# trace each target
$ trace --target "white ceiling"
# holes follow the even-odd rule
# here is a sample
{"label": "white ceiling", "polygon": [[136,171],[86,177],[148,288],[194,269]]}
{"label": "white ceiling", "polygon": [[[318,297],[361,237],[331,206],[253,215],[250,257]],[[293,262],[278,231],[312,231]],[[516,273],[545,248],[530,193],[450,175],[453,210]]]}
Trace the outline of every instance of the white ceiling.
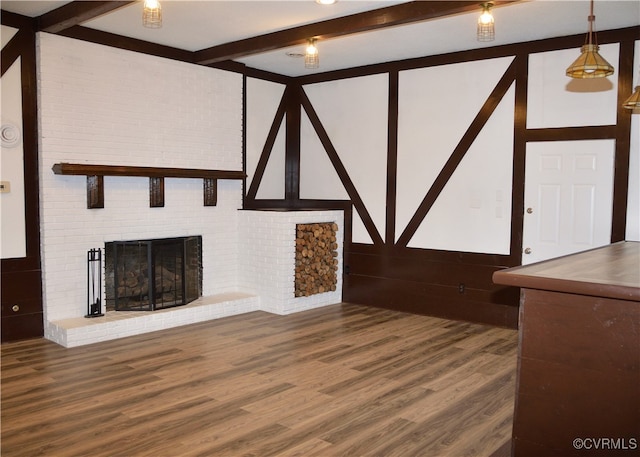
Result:
{"label": "white ceiling", "polygon": [[[530,0],[494,8],[496,27],[496,40],[489,43],[481,43],[476,40],[476,23],[479,13],[467,14],[351,35],[319,42],[320,68],[316,70],[305,70],[302,59],[289,57],[287,53],[303,53],[303,46],[281,49],[236,59],[250,67],[290,76],[297,76],[410,58],[582,33],[588,30],[589,1],[585,0]],[[163,26],[159,29],[144,28],[141,23],[142,3],[138,2],[81,24],[83,26],[190,51],[194,51],[263,34],[402,3],[398,1],[339,0],[335,5],[322,6],[311,0],[277,1],[273,0],[246,1],[242,0],[212,1],[162,0]],[[596,30],[606,30],[640,25],[640,0],[597,0],[595,4]],[[1,1],[0,6],[5,10],[33,17],[43,14],[69,2],[63,1],[23,1]]]}

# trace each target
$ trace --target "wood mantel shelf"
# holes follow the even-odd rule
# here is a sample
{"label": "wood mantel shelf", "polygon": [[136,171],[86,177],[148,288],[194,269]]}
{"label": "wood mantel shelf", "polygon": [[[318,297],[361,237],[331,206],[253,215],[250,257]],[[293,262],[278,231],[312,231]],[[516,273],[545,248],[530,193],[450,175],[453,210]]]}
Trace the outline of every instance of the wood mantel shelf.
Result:
{"label": "wood mantel shelf", "polygon": [[246,178],[246,173],[239,171],[179,168],[100,165],[64,163],[55,163],[52,168],[54,173],[60,175],[82,175],[87,177],[87,208],[104,208],[104,176],[148,177],[150,181],[150,207],[164,207],[164,178],[190,178],[203,179],[204,206],[213,206],[217,205],[217,179],[229,179],[240,180]]}

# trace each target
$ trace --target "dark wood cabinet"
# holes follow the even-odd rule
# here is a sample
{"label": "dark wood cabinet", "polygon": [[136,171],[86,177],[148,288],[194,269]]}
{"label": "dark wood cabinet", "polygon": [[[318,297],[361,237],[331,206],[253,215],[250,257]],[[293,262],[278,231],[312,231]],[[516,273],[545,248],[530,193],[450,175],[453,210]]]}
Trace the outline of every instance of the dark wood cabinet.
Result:
{"label": "dark wood cabinet", "polygon": [[640,309],[640,242],[621,242],[609,246],[528,266],[514,268],[494,273],[494,282],[521,287],[518,372],[512,446],[513,456],[637,455],[640,450]]}

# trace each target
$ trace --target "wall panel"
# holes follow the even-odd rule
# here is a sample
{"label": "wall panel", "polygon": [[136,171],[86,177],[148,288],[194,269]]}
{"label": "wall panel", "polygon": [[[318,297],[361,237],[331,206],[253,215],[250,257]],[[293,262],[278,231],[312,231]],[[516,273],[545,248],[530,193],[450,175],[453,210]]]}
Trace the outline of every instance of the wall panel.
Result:
{"label": "wall panel", "polygon": [[[291,88],[301,85],[309,100],[292,100],[303,105],[299,142],[290,145],[301,150],[287,151],[289,171],[299,170],[300,199],[292,195],[280,201],[274,199],[268,203],[287,208],[344,206],[342,199],[349,198],[346,225],[351,222],[351,236],[345,239],[345,264],[344,297],[346,301],[516,328],[519,292],[517,288],[498,287],[490,280],[493,272],[522,262],[526,149],[529,143],[589,140],[605,140],[616,144],[616,157],[611,238],[625,223],[624,217],[637,217],[637,212],[627,204],[638,200],[638,173],[631,169],[627,183],[627,147],[630,142],[630,164],[637,167],[637,138],[637,121],[619,109],[618,78],[622,81],[630,74],[629,39],[637,41],[640,29],[601,32],[603,55],[618,67],[614,76],[596,83],[577,84],[565,76],[566,66],[575,59],[582,36],[564,37],[409,60],[293,79]],[[638,223],[625,221],[628,234],[637,232]],[[386,115],[375,114],[387,107]],[[576,207],[587,200],[576,199]],[[586,197],[589,189],[579,188]]]}
{"label": "wall panel", "polygon": [[[388,80],[387,74],[308,85],[304,88],[330,139],[372,218],[379,234],[384,234],[385,224],[386,192],[385,194],[387,146]],[[354,239],[363,242],[370,238],[367,233],[362,231],[354,224]],[[306,193],[312,198],[316,198],[313,190],[306,186]]]}
{"label": "wall panel", "polygon": [[514,90],[513,85],[474,142],[411,240],[407,246],[432,249],[509,255],[511,228],[511,200],[513,156],[513,129],[505,129],[504,125],[513,125],[514,107]]}
{"label": "wall panel", "polygon": [[[527,114],[527,128],[538,128],[607,125],[616,124],[617,100],[617,77],[613,77],[581,80],[569,78],[565,75],[565,70],[579,55],[579,50],[574,48],[529,55],[529,62]],[[614,66],[618,62],[619,44],[605,44],[600,47],[600,54]]]}

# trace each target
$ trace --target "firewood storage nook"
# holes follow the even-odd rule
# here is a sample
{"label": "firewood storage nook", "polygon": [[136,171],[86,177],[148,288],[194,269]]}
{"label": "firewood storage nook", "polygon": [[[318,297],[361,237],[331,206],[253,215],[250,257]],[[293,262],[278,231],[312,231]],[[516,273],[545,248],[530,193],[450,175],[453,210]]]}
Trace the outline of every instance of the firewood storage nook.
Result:
{"label": "firewood storage nook", "polygon": [[336,231],[339,227],[334,223],[317,223],[313,224],[296,224],[296,256],[295,279],[295,297],[301,297],[336,290],[337,281],[338,259]]}

